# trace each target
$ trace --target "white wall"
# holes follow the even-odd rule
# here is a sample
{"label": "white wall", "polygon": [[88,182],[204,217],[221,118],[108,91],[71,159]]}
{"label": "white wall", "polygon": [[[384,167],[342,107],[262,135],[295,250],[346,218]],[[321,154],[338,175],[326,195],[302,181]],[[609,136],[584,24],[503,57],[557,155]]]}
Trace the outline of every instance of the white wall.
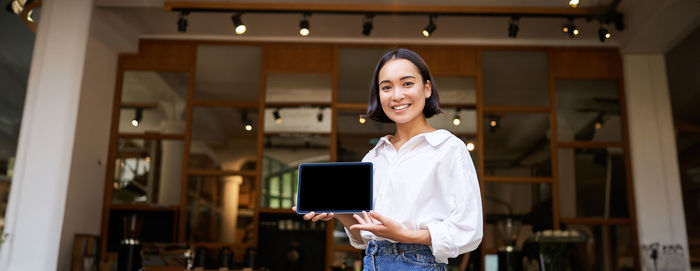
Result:
{"label": "white wall", "polygon": [[73,149],[73,157],[70,167],[70,176],[61,235],[60,248],[57,270],[69,270],[71,265],[71,258],[75,234],[87,234],[100,235],[106,164],[108,153],[113,96],[117,69],[117,58],[119,53],[136,52],[137,48],[137,34],[132,31],[128,35],[130,28],[117,29],[119,22],[109,21],[109,16],[105,10],[95,9],[92,16],[90,32],[87,44],[84,71],[82,82],[75,135],[76,140]]}
{"label": "white wall", "polygon": [[[679,175],[675,139],[664,57],[664,55],[623,55],[624,73],[631,159],[639,245],[647,245],[657,242],[663,245],[680,244],[683,248],[685,257],[682,270],[690,270],[688,255],[688,244]],[[645,268],[645,260],[649,256],[640,252],[641,265]]]}

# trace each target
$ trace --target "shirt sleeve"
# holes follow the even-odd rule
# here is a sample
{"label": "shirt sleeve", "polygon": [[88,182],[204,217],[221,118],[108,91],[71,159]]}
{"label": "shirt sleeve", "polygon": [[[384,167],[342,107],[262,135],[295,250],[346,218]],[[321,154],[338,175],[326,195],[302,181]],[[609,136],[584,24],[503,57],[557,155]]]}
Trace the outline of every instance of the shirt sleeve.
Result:
{"label": "shirt sleeve", "polygon": [[480,189],[473,163],[463,143],[454,149],[456,153],[444,156],[452,161],[447,163],[447,167],[440,169],[439,180],[440,189],[444,191],[444,195],[449,195],[449,205],[451,209],[448,216],[443,221],[427,224],[431,237],[431,248],[435,257],[439,259],[454,258],[463,253],[469,252],[477,248],[483,238],[483,222]]}
{"label": "shirt sleeve", "polygon": [[359,240],[355,240],[355,239],[351,233],[350,230],[345,227],[344,228],[344,229],[349,239],[351,245],[356,248],[358,249],[362,249],[364,250],[367,246],[367,242],[363,239]]}

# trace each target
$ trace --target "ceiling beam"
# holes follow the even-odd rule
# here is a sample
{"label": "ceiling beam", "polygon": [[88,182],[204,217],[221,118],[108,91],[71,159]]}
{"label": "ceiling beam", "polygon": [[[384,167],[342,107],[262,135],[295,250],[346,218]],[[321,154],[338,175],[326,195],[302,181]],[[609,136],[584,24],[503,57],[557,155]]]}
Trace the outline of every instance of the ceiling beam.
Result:
{"label": "ceiling beam", "polygon": [[546,17],[585,17],[590,18],[600,16],[608,12],[608,8],[537,7],[510,7],[504,6],[500,7],[452,5],[391,5],[312,3],[253,3],[231,2],[201,2],[179,1],[164,1],[164,7],[166,11],[217,12],[240,12],[263,13],[327,13],[350,14],[386,14],[417,15],[424,14],[458,16],[515,16]]}

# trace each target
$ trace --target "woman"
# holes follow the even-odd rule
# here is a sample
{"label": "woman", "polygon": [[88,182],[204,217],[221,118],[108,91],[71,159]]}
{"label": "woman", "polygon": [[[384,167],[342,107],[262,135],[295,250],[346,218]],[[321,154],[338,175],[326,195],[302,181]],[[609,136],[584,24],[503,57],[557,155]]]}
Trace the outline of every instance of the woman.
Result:
{"label": "woman", "polygon": [[396,123],[396,134],[382,137],[375,147],[366,154],[362,161],[374,163],[374,210],[368,213],[356,214],[311,213],[304,215],[304,219],[312,221],[338,219],[344,226],[353,247],[367,250],[363,263],[364,270],[445,270],[448,259],[473,250],[479,245],[482,237],[482,212],[480,190],[473,164],[464,143],[446,130],[436,130],[427,123],[427,119],[440,112],[438,94],[428,67],[419,55],[407,49],[395,49],[386,53],[377,64],[370,86],[370,98],[366,117],[381,122]]}

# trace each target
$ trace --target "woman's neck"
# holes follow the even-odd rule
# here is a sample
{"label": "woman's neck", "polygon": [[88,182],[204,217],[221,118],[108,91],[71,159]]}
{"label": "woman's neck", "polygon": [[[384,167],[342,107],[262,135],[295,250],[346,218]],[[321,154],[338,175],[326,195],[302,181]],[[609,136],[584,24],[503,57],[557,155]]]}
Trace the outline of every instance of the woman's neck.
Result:
{"label": "woman's neck", "polygon": [[403,124],[396,124],[396,132],[392,139],[392,143],[400,143],[401,145],[410,139],[419,134],[435,131],[435,129],[429,125],[424,117],[420,117],[422,118],[417,118],[413,121]]}

